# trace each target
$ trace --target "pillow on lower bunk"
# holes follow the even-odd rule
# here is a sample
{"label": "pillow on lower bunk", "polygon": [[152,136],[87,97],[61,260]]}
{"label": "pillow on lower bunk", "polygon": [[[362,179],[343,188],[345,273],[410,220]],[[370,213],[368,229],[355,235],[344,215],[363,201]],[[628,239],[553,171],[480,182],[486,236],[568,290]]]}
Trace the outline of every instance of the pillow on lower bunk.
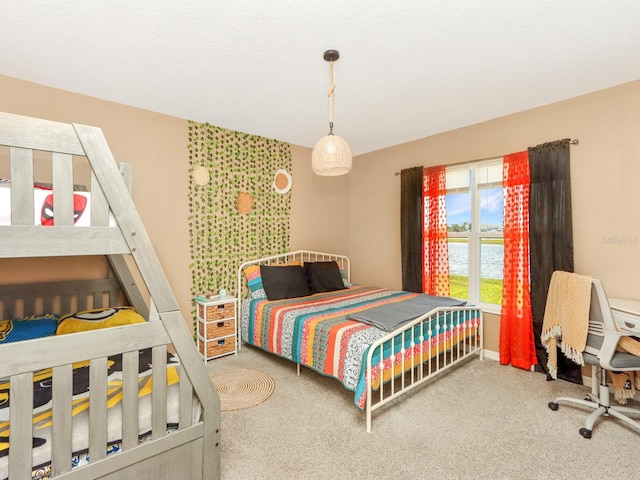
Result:
{"label": "pillow on lower bunk", "polygon": [[52,314],[43,314],[8,320],[0,320],[0,343],[8,343],[45,337],[55,335],[58,322],[58,315]]}
{"label": "pillow on lower bunk", "polygon": [[307,296],[311,294],[307,280],[307,276],[303,267],[299,265],[279,266],[260,265],[263,284],[268,300],[277,300]]}
{"label": "pillow on lower bunk", "polygon": [[323,261],[319,262],[305,262],[304,266],[307,274],[311,293],[319,293],[339,290],[347,288],[345,285],[344,280],[337,262],[333,261]]}
{"label": "pillow on lower bunk", "polygon": [[134,308],[126,306],[127,307],[113,307],[88,310],[65,315],[59,321],[56,333],[58,335],[92,330],[117,326],[120,326],[144,322],[146,320],[142,316],[138,314]]}

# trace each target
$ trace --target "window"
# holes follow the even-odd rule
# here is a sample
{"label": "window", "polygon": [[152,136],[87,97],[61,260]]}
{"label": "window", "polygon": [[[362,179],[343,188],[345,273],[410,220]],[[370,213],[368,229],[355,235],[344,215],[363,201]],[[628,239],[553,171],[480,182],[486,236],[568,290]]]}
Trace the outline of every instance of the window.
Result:
{"label": "window", "polygon": [[450,276],[450,296],[467,299],[474,304],[501,305],[502,295],[503,260],[504,243],[503,234],[503,211],[502,158],[470,165],[448,167],[446,171],[446,184],[447,188],[446,203]]}

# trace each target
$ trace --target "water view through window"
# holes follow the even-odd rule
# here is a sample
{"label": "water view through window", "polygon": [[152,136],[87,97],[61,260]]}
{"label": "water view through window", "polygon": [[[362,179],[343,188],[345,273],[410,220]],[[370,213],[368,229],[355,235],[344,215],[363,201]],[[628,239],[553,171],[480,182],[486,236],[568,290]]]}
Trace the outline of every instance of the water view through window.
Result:
{"label": "water view through window", "polygon": [[[504,248],[503,243],[483,243],[481,246],[481,263],[480,267],[481,273],[481,277],[485,278],[502,280],[503,276],[503,254]],[[468,243],[448,241],[448,249],[450,269],[450,274],[468,276]]]}
{"label": "water view through window", "polygon": [[[479,298],[480,302],[500,305],[502,300],[503,266],[503,255],[504,247],[502,239],[482,239],[480,246],[480,287]],[[448,247],[450,271],[450,296],[457,298],[469,299],[469,275],[468,271],[469,261],[469,255],[468,242],[462,239],[453,239],[448,242]]]}

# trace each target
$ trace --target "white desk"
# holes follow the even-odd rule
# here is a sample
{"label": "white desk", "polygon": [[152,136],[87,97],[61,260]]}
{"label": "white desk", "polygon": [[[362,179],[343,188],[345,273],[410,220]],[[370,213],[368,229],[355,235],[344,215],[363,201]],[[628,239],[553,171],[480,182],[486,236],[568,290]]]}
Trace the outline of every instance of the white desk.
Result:
{"label": "white desk", "polygon": [[618,299],[609,297],[608,299],[611,309],[615,310],[628,313],[634,315],[640,315],[640,301],[636,300]]}
{"label": "white desk", "polygon": [[[637,329],[640,324],[640,301],[608,298],[612,313],[615,320],[623,330],[632,329]],[[629,320],[630,321],[625,323],[625,320]]]}

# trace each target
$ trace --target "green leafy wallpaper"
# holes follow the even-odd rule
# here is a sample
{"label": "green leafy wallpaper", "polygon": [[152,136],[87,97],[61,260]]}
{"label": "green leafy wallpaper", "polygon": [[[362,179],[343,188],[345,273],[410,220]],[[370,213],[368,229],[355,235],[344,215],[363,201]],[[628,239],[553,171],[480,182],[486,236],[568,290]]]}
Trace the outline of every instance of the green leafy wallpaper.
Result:
{"label": "green leafy wallpaper", "polygon": [[[278,141],[197,122],[189,121],[188,129],[189,173],[189,224],[192,283],[192,295],[215,293],[224,288],[228,294],[235,296],[237,267],[246,260],[285,252],[289,249],[290,229],[291,191],[283,195],[276,192],[272,187],[275,171],[281,168],[291,172],[291,152],[289,144]],[[242,214],[237,209],[237,200],[239,192],[247,192],[253,197],[254,205],[248,213]],[[203,186],[195,182],[193,172],[203,166],[211,178]]]}

